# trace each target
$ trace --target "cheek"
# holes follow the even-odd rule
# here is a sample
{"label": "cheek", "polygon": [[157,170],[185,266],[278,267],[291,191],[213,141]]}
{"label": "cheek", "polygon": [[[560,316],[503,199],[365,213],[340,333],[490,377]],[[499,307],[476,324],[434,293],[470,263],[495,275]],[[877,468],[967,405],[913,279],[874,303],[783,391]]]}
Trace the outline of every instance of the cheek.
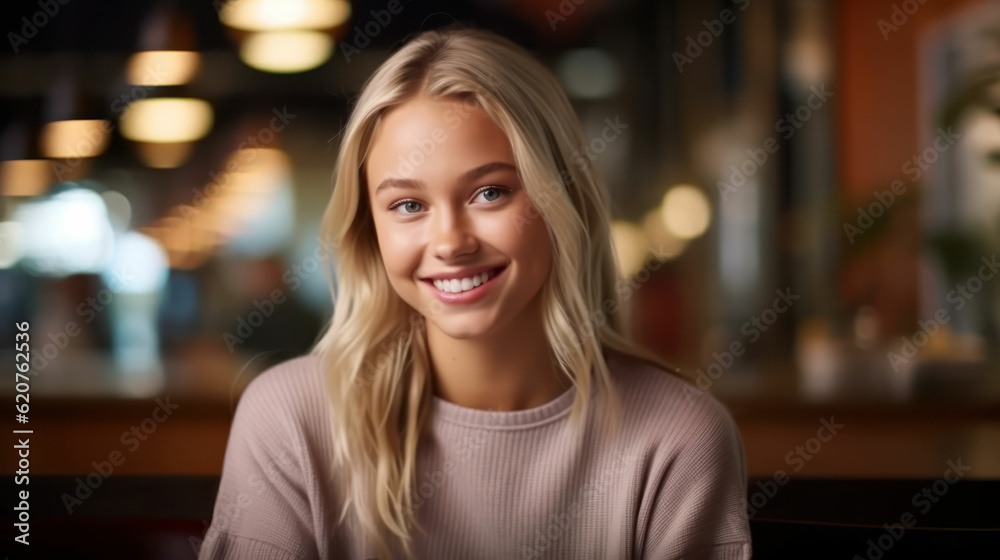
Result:
{"label": "cheek", "polygon": [[516,255],[522,258],[527,266],[547,270],[551,252],[551,246],[547,227],[541,215],[526,198],[511,215],[507,216],[504,223],[505,233],[502,239],[508,239],[507,249],[512,255]]}
{"label": "cheek", "polygon": [[401,274],[408,275],[420,262],[421,234],[414,229],[402,228],[397,224],[383,223],[377,223],[377,234],[380,252],[387,272],[391,274]]}

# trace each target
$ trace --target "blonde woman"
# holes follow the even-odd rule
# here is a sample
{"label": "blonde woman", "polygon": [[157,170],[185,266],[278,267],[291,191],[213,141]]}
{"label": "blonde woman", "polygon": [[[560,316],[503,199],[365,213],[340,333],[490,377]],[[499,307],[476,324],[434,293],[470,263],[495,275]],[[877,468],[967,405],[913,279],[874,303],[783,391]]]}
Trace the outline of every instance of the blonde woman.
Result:
{"label": "blonde woman", "polygon": [[751,552],[749,526],[744,512],[746,477],[742,441],[731,415],[714,397],[691,387],[673,368],[631,341],[623,328],[622,299],[629,286],[619,279],[610,237],[609,194],[588,159],[571,156],[588,141],[557,79],[521,47],[491,32],[460,28],[420,33],[389,58],[365,84],[342,136],[333,192],[323,220],[321,242],[334,248],[334,318],[311,354],[279,364],[252,381],[241,398],[234,418],[213,518],[200,551],[200,558],[349,559],[747,559]]}

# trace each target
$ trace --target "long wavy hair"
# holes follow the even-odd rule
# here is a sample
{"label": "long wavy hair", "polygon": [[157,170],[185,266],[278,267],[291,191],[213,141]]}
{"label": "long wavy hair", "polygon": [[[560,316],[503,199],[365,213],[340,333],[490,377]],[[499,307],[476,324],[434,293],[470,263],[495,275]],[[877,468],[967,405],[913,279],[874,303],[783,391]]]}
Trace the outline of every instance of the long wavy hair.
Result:
{"label": "long wavy hair", "polygon": [[620,403],[604,353],[608,348],[641,358],[681,377],[674,367],[631,340],[622,312],[606,314],[602,308],[624,309],[616,285],[621,286],[610,231],[610,195],[589,159],[577,157],[587,142],[582,127],[557,78],[522,47],[490,31],[459,27],[419,33],[388,58],[365,83],[342,135],[332,195],[321,223],[321,242],[332,247],[336,264],[328,278],[334,302],[333,318],[311,352],[321,357],[330,406],[335,469],[345,496],[340,522],[352,504],[361,527],[379,553],[388,559],[390,542],[397,538],[408,558],[413,558],[411,528],[419,528],[414,507],[418,445],[430,417],[433,381],[428,357],[425,316],[405,303],[391,287],[383,264],[368,203],[364,165],[373,134],[384,114],[419,94],[478,104],[507,136],[525,190],[547,227],[553,250],[552,268],[542,288],[544,332],[560,369],[577,388],[569,424],[578,427],[586,417],[595,383],[608,404],[597,408],[607,415],[601,426],[620,426]]}

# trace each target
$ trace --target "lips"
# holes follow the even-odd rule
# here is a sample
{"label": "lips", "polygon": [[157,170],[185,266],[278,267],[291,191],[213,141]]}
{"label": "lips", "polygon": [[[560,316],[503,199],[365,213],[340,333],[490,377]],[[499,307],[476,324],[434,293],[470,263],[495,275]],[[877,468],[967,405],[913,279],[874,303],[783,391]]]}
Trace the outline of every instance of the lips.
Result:
{"label": "lips", "polygon": [[[455,280],[425,280],[431,293],[440,301],[449,305],[471,305],[481,301],[494,291],[494,287],[508,266],[504,266],[487,269],[472,278],[464,277],[460,283]],[[460,284],[459,288],[466,288],[455,291],[450,291],[443,284],[451,285]],[[480,281],[485,275],[486,281]],[[476,284],[477,280],[482,283]],[[467,283],[471,280],[472,284]]]}

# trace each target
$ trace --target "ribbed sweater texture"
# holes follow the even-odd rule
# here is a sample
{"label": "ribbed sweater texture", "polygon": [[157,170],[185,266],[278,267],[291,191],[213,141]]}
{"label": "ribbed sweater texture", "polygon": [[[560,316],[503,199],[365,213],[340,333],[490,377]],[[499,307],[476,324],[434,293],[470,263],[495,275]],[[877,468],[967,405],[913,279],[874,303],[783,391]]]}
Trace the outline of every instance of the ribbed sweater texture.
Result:
{"label": "ribbed sweater texture", "polygon": [[[501,412],[466,408],[434,396],[429,428],[418,448],[416,494],[411,505],[424,532],[413,531],[416,558],[423,560],[454,559],[514,560],[541,559],[745,560],[751,558],[751,538],[745,510],[746,472],[743,444],[733,417],[717,399],[651,363],[613,351],[605,356],[622,403],[623,426],[612,438],[599,422],[597,385],[583,426],[568,423],[577,388],[573,386],[550,402],[532,409]],[[320,357],[304,356],[278,364],[256,377],[242,394],[234,415],[212,521],[199,550],[199,559],[331,559],[370,560],[378,556],[351,513],[338,524],[345,491],[335,485],[329,406]]]}

